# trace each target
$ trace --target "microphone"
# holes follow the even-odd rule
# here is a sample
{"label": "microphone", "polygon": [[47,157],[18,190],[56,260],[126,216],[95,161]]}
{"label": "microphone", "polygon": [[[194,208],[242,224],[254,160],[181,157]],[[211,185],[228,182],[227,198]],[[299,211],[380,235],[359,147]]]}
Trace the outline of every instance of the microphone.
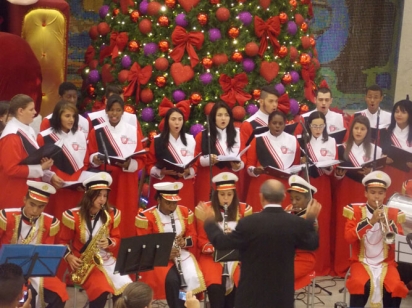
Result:
{"label": "microphone", "polygon": [[303,131],[305,136],[308,141],[309,141],[310,135],[305,125],[300,118],[299,122],[302,127],[303,127]]}

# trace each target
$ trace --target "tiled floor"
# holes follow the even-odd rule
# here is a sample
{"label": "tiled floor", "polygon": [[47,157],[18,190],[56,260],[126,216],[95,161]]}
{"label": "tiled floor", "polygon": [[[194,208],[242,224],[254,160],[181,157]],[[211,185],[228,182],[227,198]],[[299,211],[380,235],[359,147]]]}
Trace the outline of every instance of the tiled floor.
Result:
{"label": "tiled floor", "polygon": [[[315,288],[315,307],[320,307],[333,308],[335,303],[343,301],[343,294],[338,291],[344,287],[343,279],[335,279],[331,277],[327,276],[328,277],[317,277],[316,282],[320,286],[324,288],[332,293],[330,296],[319,288]],[[87,301],[87,297],[84,291],[82,292],[77,291],[77,303],[76,307],[79,308],[88,307],[84,305],[86,305]],[[306,307],[306,295],[298,292],[296,294],[295,308],[301,308]],[[408,296],[408,297],[402,300],[401,308],[407,308],[412,307],[412,290]],[[67,308],[74,307],[74,288],[69,287],[68,290],[70,297],[68,302],[65,307]],[[155,308],[164,308],[168,307],[164,301],[156,301],[153,306]],[[348,294],[347,298],[347,302],[349,301]],[[203,307],[203,302],[200,306]],[[108,304],[106,307],[110,307]]]}

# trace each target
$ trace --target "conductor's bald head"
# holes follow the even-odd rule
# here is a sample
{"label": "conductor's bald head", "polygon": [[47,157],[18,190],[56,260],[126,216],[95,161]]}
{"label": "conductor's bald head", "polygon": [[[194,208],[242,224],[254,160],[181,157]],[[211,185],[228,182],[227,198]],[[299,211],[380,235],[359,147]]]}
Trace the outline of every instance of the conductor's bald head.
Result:
{"label": "conductor's bald head", "polygon": [[283,200],[285,197],[285,190],[284,186],[280,181],[271,179],[266,181],[261,185],[260,190],[260,197],[261,203],[263,207],[268,204],[281,204]]}

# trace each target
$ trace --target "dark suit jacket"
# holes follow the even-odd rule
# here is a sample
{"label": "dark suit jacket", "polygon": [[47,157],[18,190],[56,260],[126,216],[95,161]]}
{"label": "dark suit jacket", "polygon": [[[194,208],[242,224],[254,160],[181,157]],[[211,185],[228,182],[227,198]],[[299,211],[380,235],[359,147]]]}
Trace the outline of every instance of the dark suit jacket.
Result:
{"label": "dark suit jacket", "polygon": [[294,308],[294,261],[295,249],[315,250],[318,246],[319,239],[312,220],[305,220],[300,217],[286,213],[281,207],[269,207],[260,212],[244,218],[239,221],[235,230],[225,235],[213,220],[206,220],[204,227],[209,239],[216,249],[240,249],[241,272],[239,285],[236,291],[235,308]]}

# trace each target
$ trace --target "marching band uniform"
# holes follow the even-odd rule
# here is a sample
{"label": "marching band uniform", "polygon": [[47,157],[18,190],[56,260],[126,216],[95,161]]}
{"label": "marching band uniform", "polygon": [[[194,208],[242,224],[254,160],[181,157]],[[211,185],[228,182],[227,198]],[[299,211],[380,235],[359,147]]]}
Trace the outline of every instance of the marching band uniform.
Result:
{"label": "marching band uniform", "polygon": [[183,183],[183,188],[180,192],[179,195],[182,200],[181,203],[193,211],[195,198],[194,189],[194,178],[196,174],[196,170],[195,163],[190,169],[190,173],[188,176],[180,178],[176,176],[166,175],[161,175],[162,163],[164,159],[177,164],[186,164],[193,160],[195,151],[196,143],[192,135],[185,134],[186,138],[187,146],[183,144],[180,136],[176,140],[170,133],[168,145],[163,144],[160,135],[155,136],[151,144],[147,159],[147,163],[146,168],[151,177],[151,183],[148,206],[156,204],[155,196],[154,184],[162,182],[175,182],[177,179]]}
{"label": "marching band uniform", "polygon": [[[336,177],[341,180],[335,181],[335,188],[334,203],[336,204],[335,209],[336,213],[332,213],[332,219],[335,219],[335,223],[331,223],[332,228],[331,237],[332,235],[331,242],[335,242],[334,253],[334,271],[339,277],[344,277],[350,264],[349,263],[348,257],[350,253],[349,248],[344,239],[344,232],[345,220],[341,213],[343,209],[346,205],[354,202],[358,202],[364,199],[364,186],[360,183],[346,176],[342,178]],[[366,151],[364,150],[363,143],[358,146],[354,143],[353,143],[351,151],[349,155],[350,162],[356,167],[360,166],[364,163],[370,161],[374,157],[366,157]],[[377,153],[376,157],[379,158],[382,156],[382,149],[377,146]],[[370,152],[373,156],[375,145],[372,143]]]}
{"label": "marching band uniform", "polygon": [[[194,222],[194,216],[192,211],[185,206],[177,205],[176,210],[169,215],[163,214],[160,210],[160,206],[155,206],[141,212],[137,215],[135,220],[136,232],[138,236],[156,233],[160,233],[173,232],[177,235],[182,235],[185,240],[185,246],[180,250],[181,266],[182,272],[187,285],[187,290],[191,290],[195,294],[203,292],[206,288],[203,275],[193,254],[197,243],[197,237]],[[179,275],[175,264],[173,260],[169,260],[167,267],[156,267],[151,271],[141,273],[142,281],[148,284],[154,291],[154,299],[167,299],[169,307],[183,307],[184,302],[178,299],[180,284]],[[183,187],[182,183],[178,182],[172,183],[170,182],[156,183],[154,187],[163,199],[171,201],[180,201],[179,190]],[[170,216],[173,215],[173,220]]]}
{"label": "marching band uniform", "polygon": [[[203,180],[209,177],[209,167],[208,142],[207,131],[202,131],[196,136],[195,141],[196,141],[195,156],[201,153],[207,155],[201,155],[197,164],[197,172],[195,184],[195,204],[197,204],[201,201],[205,201],[209,199],[210,187],[210,182]],[[216,155],[231,156],[237,156],[240,149],[240,137],[239,130],[236,129],[235,145],[230,150],[227,146],[227,138],[226,129],[221,129],[216,126],[217,136],[215,145],[211,145],[211,152]],[[219,162],[212,166],[212,177],[222,172],[238,172],[244,168],[244,162],[241,160],[241,167],[237,170],[233,170],[231,167],[230,162]]]}
{"label": "marching band uniform", "polygon": [[[79,114],[78,131],[82,132],[87,140],[88,137],[89,131],[89,124],[86,118],[85,118]],[[49,114],[48,116],[44,117],[41,123],[40,128],[40,132],[42,132],[50,128],[50,120],[53,114]]]}
{"label": "marching band uniform", "polygon": [[[137,214],[138,202],[138,170],[144,166],[144,156],[139,156],[135,159],[132,158],[128,169],[123,169],[117,166],[109,165],[105,166],[113,178],[114,185],[109,195],[109,202],[116,205],[123,214],[123,222],[120,227],[121,238],[133,236],[134,232],[130,227],[134,222],[134,218]],[[122,118],[118,124],[114,127],[110,125],[107,115],[105,115],[106,121],[100,125],[96,126],[89,134],[89,142],[88,147],[90,155],[90,162],[93,166],[93,157],[99,153],[104,153],[104,148],[101,139],[103,139],[109,156],[114,156],[126,158],[136,152],[143,150],[142,144],[136,127],[124,122]],[[104,170],[104,164],[99,167],[100,170]]]}
{"label": "marching band uniform", "polygon": [[[326,129],[328,134],[331,134],[348,128],[347,124],[344,119],[342,114],[329,110],[328,111],[325,115],[327,125]],[[315,109],[300,116],[298,121],[305,123],[307,117],[313,112],[317,111],[317,109]],[[303,129],[301,125],[297,125],[297,126],[294,133],[296,136],[302,134]]]}
{"label": "marching band uniform", "polygon": [[[351,263],[350,268],[351,272],[348,278],[346,286],[351,294],[351,301],[359,298],[366,303],[368,299],[364,298],[368,296],[372,307],[382,307],[382,297],[384,302],[384,307],[399,307],[401,297],[406,297],[408,290],[404,284],[400,279],[396,264],[394,260],[394,253],[395,249],[394,244],[388,244],[384,242],[380,221],[371,226],[370,220],[372,217],[374,209],[367,204],[348,205],[344,208],[343,215],[346,219],[345,232],[345,239],[352,247]],[[362,182],[367,187],[379,187],[385,189],[390,186],[391,180],[388,175],[380,171],[376,171],[365,176]],[[387,216],[391,231],[402,235],[402,228],[400,224],[405,221],[405,215],[399,209],[383,207]],[[385,303],[387,295],[393,298],[399,297],[399,304],[397,305],[392,302],[389,306]]]}
{"label": "marching band uniform", "polygon": [[[55,236],[59,231],[60,227],[60,221],[56,218],[43,212],[37,218],[32,219],[27,216],[24,211],[24,207],[16,208],[3,209],[0,213],[0,247],[4,244],[29,244],[33,245],[40,244],[54,244]],[[66,291],[66,286],[61,280],[56,277],[30,277],[30,282],[31,286],[37,293],[36,297],[33,296],[32,307],[46,307],[47,302],[49,307],[64,307],[64,303],[69,297]],[[27,181],[29,192],[29,197],[35,200],[47,203],[50,195],[57,191],[50,185],[45,183],[32,181]]]}
{"label": "marching band uniform", "polygon": [[[62,143],[62,151],[53,156],[54,163],[51,170],[64,181],[77,181],[81,175],[82,171],[86,170],[89,164],[89,157],[87,149],[87,140],[83,133],[79,130],[74,133],[70,130],[68,133],[62,132],[55,132],[51,127],[39,133],[37,140],[40,147],[46,144],[53,144],[57,142]],[[62,188],[57,191],[57,193],[51,196],[46,211],[50,214],[60,219],[64,211],[73,207],[76,206],[83,196],[83,191],[79,191],[68,188]]]}
{"label": "marching band uniform", "polygon": [[[252,206],[254,212],[258,212],[262,210],[258,197],[261,184],[267,180],[274,177],[264,174],[257,176],[253,173],[254,167],[265,166],[272,166],[282,170],[288,169],[293,165],[299,164],[300,160],[300,146],[295,136],[283,132],[277,137],[273,136],[269,131],[258,136],[253,140],[247,153],[246,164],[248,173],[251,178],[249,187],[247,194],[246,202]],[[280,178],[276,180],[280,180],[286,187],[288,181]],[[285,199],[282,204],[284,207],[288,205]]]}
{"label": "marching band uniform", "polygon": [[[105,228],[105,233],[109,240],[109,246],[105,249],[99,249],[99,253],[103,260],[103,265],[97,265],[94,264],[89,275],[81,286],[86,291],[89,301],[93,301],[106,292],[112,293],[116,296],[121,294],[128,284],[132,282],[128,275],[113,274],[116,263],[116,255],[120,242],[120,231],[119,227],[121,219],[121,211],[111,206],[108,211],[110,221],[106,227],[101,218],[105,213],[101,210],[95,215],[91,215],[89,224],[80,215],[80,207],[64,211],[62,221],[63,223],[60,235],[60,244],[67,245],[68,251],[65,258],[71,253],[80,258],[82,249],[88,241],[98,234],[101,228]],[[101,172],[83,182],[87,190],[91,189],[96,190],[110,190],[110,186],[112,179],[108,173]]]}
{"label": "marching band uniform", "polygon": [[[214,248],[210,242],[204,229],[204,222],[198,212],[197,206],[195,210],[196,222],[196,226],[198,237],[198,247],[200,254],[198,261],[203,273],[208,291],[209,298],[212,308],[216,307],[213,302],[213,289],[209,290],[210,285],[222,285],[223,262],[215,262],[213,258]],[[229,296],[233,292],[234,287],[238,285],[240,274],[240,265],[238,261],[233,261],[229,262],[226,262],[228,270],[229,276],[226,280],[225,291],[225,296]],[[225,190],[235,190],[236,188],[235,182],[237,181],[237,177],[229,172],[223,172],[215,176],[212,180],[216,185],[216,191]],[[248,216],[252,214],[252,208],[248,205],[246,203],[240,202],[237,207],[236,221],[227,221],[227,226],[232,230],[234,230],[239,219]],[[221,215],[224,220],[224,209],[221,207]],[[213,206],[210,201],[205,203],[206,206]],[[218,223],[221,229],[223,229],[223,221]],[[220,304],[220,299],[218,299]]]}
{"label": "marching band uniform", "polygon": [[38,179],[42,178],[42,180],[49,183],[54,173],[48,170],[42,170],[41,164],[35,165],[20,165],[20,162],[34,152],[39,148],[34,131],[30,126],[24,124],[15,118],[12,118],[7,124],[0,138],[0,151],[1,155],[0,164],[0,187],[2,187],[2,192],[0,195],[0,208],[13,207],[19,207],[26,192],[28,187],[26,183],[27,179]]}

